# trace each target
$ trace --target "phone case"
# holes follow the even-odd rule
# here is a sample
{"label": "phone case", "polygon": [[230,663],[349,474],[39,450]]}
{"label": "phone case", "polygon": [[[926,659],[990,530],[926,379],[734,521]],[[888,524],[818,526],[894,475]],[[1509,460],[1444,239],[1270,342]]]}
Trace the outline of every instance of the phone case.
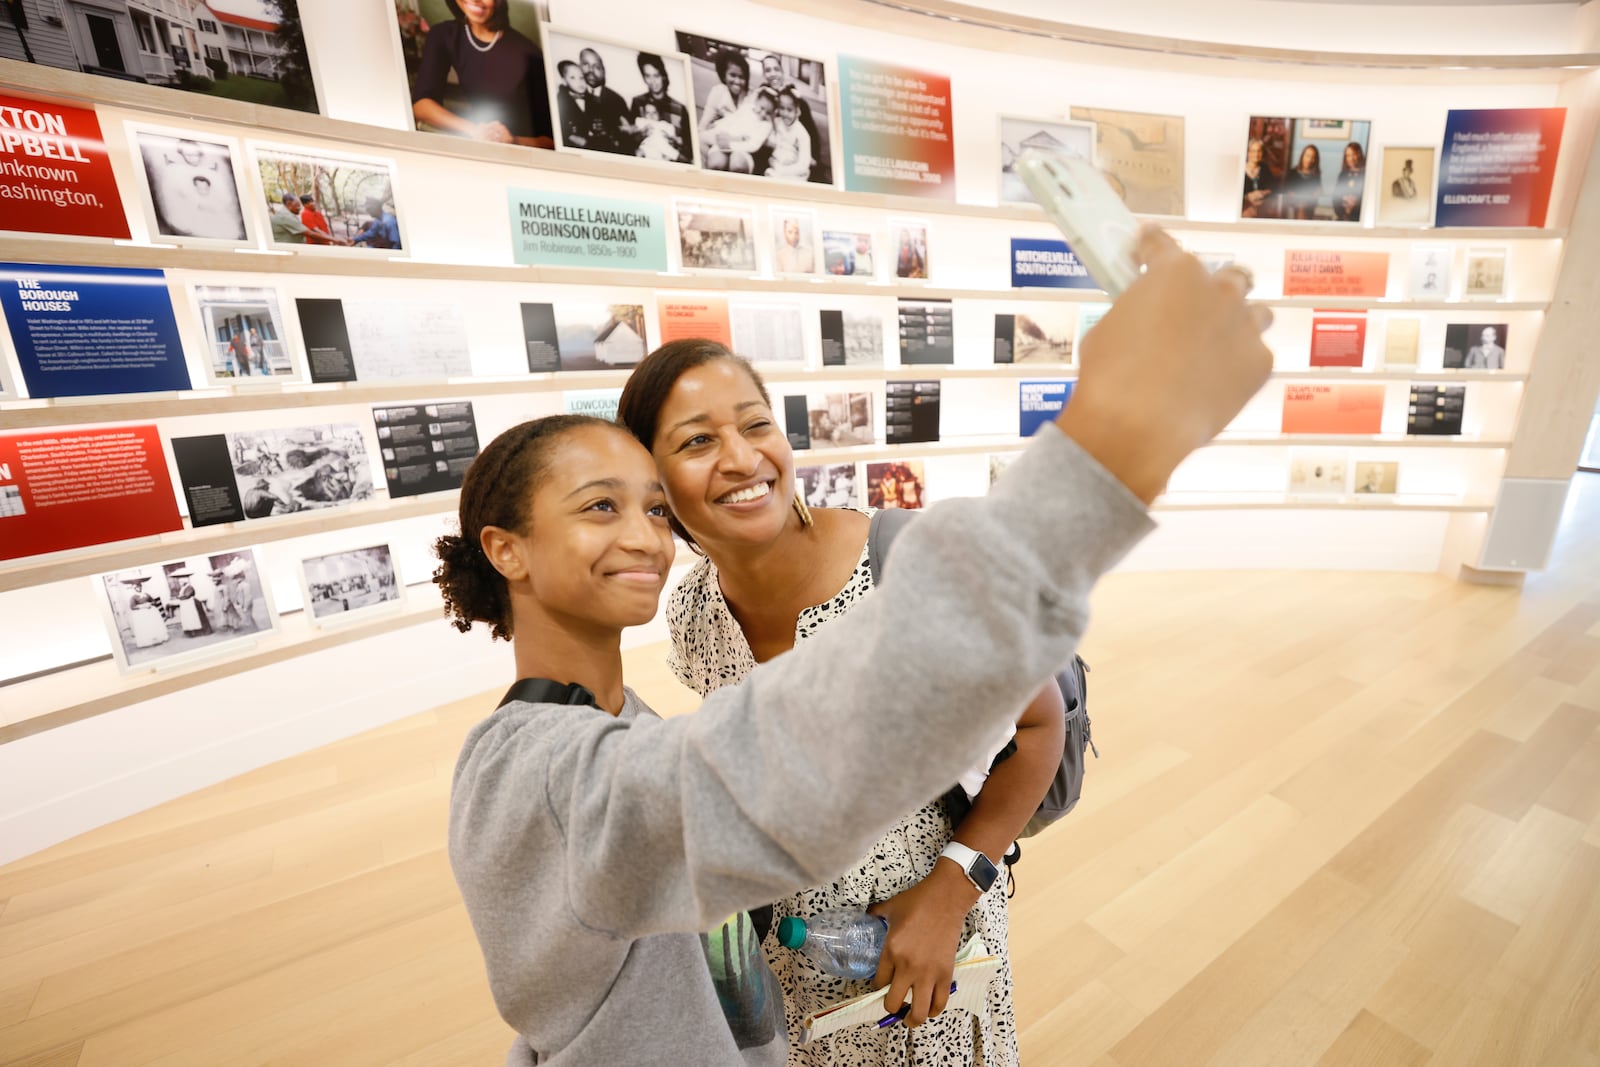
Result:
{"label": "phone case", "polygon": [[1062,231],[1074,253],[1104,290],[1115,298],[1136,280],[1140,271],[1133,257],[1138,233],[1138,222],[1094,166],[1081,158],[1027,151],[1018,159],[1013,168]]}

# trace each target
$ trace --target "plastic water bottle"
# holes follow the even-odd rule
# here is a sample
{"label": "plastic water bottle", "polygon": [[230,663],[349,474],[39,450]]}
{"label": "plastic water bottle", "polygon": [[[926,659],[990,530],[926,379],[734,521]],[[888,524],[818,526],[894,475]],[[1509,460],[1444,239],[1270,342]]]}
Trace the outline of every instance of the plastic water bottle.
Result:
{"label": "plastic water bottle", "polygon": [[888,929],[888,920],[853,909],[830,909],[819,913],[808,920],[790,916],[783,918],[778,925],[778,940],[786,947],[799,950],[828,974],[849,979],[870,979],[876,972]]}

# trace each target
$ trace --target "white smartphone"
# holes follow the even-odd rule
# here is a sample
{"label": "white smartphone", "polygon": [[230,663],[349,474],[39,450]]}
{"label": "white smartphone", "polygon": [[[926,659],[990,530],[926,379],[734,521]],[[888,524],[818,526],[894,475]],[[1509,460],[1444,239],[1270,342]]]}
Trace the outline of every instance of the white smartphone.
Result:
{"label": "white smartphone", "polygon": [[1030,150],[1023,153],[1012,167],[1065,235],[1072,250],[1098,284],[1114,299],[1137,280],[1140,270],[1133,257],[1140,224],[1093,164],[1082,158]]}

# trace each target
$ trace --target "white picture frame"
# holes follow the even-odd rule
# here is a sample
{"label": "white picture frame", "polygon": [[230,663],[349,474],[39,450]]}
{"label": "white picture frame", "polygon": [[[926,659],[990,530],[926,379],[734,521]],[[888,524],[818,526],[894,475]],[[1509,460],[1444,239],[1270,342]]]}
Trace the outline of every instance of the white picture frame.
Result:
{"label": "white picture frame", "polygon": [[[244,286],[211,284],[203,275],[185,286],[186,302],[202,348],[200,355],[205,380],[212,386],[257,387],[302,384],[308,379],[300,342],[298,317],[291,314],[294,305],[274,286]],[[262,339],[269,365],[275,368],[287,362],[287,373],[274,369],[271,374],[238,375],[238,358],[230,334],[225,340],[218,331],[229,326],[242,327],[250,358],[262,358],[248,330],[253,326]],[[262,313],[260,304],[275,323],[271,331],[263,331],[260,323],[251,321]],[[227,373],[231,359],[233,374]]]}
{"label": "white picture frame", "polygon": [[1293,498],[1316,497],[1342,497],[1348,492],[1350,453],[1347,449],[1311,448],[1290,448],[1288,452],[1288,468],[1286,474],[1286,496]]}
{"label": "white picture frame", "polygon": [[297,567],[304,614],[310,627],[320,630],[344,628],[373,618],[403,612],[406,601],[406,592],[396,554],[388,542],[379,543],[301,558]]}
{"label": "white picture frame", "polygon": [[896,285],[927,285],[931,272],[931,226],[926,219],[892,218],[888,220],[888,238],[885,248],[886,254],[895,262],[894,275]]}
{"label": "white picture frame", "polygon": [[1032,147],[1078,156],[1098,165],[1096,149],[1098,131],[1094,122],[1067,118],[1047,118],[1028,116],[1000,115],[997,120],[998,169],[997,174],[997,203],[1002,204],[1024,204],[1038,206],[1038,202],[1024,183],[1011,170],[1015,157]]}
{"label": "white picture frame", "polygon": [[[627,159],[654,166],[699,169],[700,156],[690,59],[681,52],[653,50],[547,22],[543,28],[544,65],[552,111],[552,125],[557,150],[605,159]],[[567,77],[561,72],[566,62],[580,63],[586,50],[600,57],[604,81],[601,88],[615,93],[625,106],[626,128],[608,132],[607,147],[595,147],[587,141],[579,145],[563,114],[563,105],[571,91],[563,92]],[[683,109],[682,121],[685,131],[678,158],[660,158],[654,153],[661,144],[669,143],[670,133],[658,127],[634,142],[632,111],[650,91],[639,62],[641,57],[657,57],[667,66],[665,96]],[[679,120],[658,115],[656,120],[674,128]]]}
{"label": "white picture frame", "polygon": [[[199,662],[239,655],[278,629],[278,616],[255,549],[249,547],[186,557],[93,575],[90,579],[119,673],[126,675],[180,668]],[[183,595],[185,584],[193,595]]]}
{"label": "white picture frame", "polygon": [[[352,258],[410,258],[413,243],[404,211],[396,163],[391,159],[274,142],[252,141],[247,143],[252,186],[260,219],[262,244],[271,251],[308,255],[341,256]],[[295,186],[316,185],[314,195],[321,198],[327,188],[337,183],[340,199],[334,204],[317,203],[319,208],[326,207],[332,238],[343,241],[352,232],[359,233],[357,220],[370,217],[363,214],[366,201],[381,196],[385,209],[392,204],[396,230],[401,240],[398,247],[351,246],[275,240],[271,216],[281,208],[283,184],[275,174],[270,182],[262,169],[269,164],[287,164],[312,168],[310,173],[297,176]],[[324,177],[317,168],[334,173]],[[296,195],[303,197],[307,191],[303,189]],[[360,202],[363,211],[354,210]],[[343,175],[342,170],[357,172]]]}
{"label": "white picture frame", "polygon": [[729,275],[753,277],[759,273],[760,260],[755,207],[748,204],[692,198],[679,198],[674,201],[673,211],[680,270],[685,273]]}
{"label": "white picture frame", "polygon": [[[824,222],[820,229],[819,253],[821,257],[819,276],[827,280],[836,279],[872,283],[878,281],[880,262],[884,257],[882,235],[875,227],[850,224],[831,226]],[[862,261],[864,255],[866,264],[863,270]]]}
{"label": "white picture frame", "polygon": [[[246,176],[245,155],[240,140],[230,136],[130,120],[124,123],[141,210],[150,242],[198,248],[229,249],[258,247],[261,235],[257,216],[247,205],[253,189]],[[223,233],[237,223],[234,235]]]}
{"label": "white picture frame", "polygon": [[[1430,145],[1382,145],[1379,160],[1376,195],[1377,208],[1376,221],[1378,226],[1411,226],[1426,228],[1432,225],[1437,185],[1437,147]],[[1407,186],[1411,189],[1411,195],[1401,195]]]}
{"label": "white picture frame", "polygon": [[[772,205],[769,210],[771,273],[774,278],[819,278],[821,271],[821,241],[816,212],[811,209]],[[787,226],[792,222],[796,225],[799,238],[798,245],[789,242]]]}
{"label": "white picture frame", "polygon": [[1509,248],[1505,246],[1491,247],[1470,247],[1465,250],[1462,299],[1495,301],[1506,298],[1507,267],[1509,260]]}

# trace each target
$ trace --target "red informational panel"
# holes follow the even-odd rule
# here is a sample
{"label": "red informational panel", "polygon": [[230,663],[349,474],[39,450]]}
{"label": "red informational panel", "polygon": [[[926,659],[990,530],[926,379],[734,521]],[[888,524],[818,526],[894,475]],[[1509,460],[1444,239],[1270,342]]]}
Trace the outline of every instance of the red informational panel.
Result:
{"label": "red informational panel", "polygon": [[1367,319],[1365,313],[1347,313],[1318,310],[1313,317],[1310,359],[1310,367],[1363,367]]}
{"label": "red informational panel", "polygon": [[1388,253],[1308,250],[1287,250],[1285,254],[1283,292],[1285,296],[1385,297],[1387,287]]}
{"label": "red informational panel", "polygon": [[182,528],[157,429],[154,424],[20,434],[0,434],[0,559],[14,559],[159,534]]}
{"label": "red informational panel", "polygon": [[1286,390],[1282,414],[1282,432],[1286,434],[1376,434],[1381,432],[1382,415],[1385,387],[1381,384],[1290,384]]}
{"label": "red informational panel", "polygon": [[731,348],[732,340],[728,300],[721,296],[698,294],[687,296],[676,296],[662,299],[659,306],[661,344],[681,339],[697,338],[713,340]]}
{"label": "red informational panel", "polygon": [[127,239],[130,232],[96,114],[90,110],[0,95],[0,230]]}

